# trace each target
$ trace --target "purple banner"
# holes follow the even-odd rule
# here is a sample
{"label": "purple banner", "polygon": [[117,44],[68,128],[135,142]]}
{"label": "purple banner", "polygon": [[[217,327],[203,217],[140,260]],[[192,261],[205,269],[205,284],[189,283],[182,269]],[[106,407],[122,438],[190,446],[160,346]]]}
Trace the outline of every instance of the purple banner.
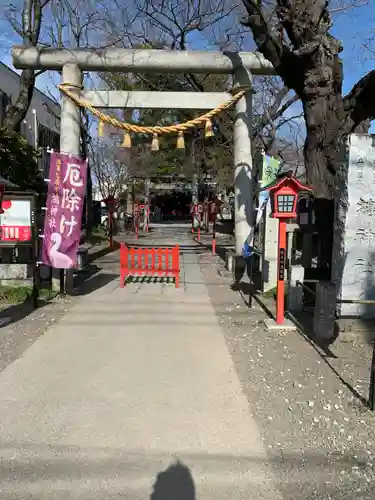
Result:
{"label": "purple banner", "polygon": [[87,161],[79,158],[60,153],[52,153],[50,163],[47,204],[45,217],[43,246],[42,251],[42,260],[43,264],[60,269],[68,269],[76,266],[77,252],[80,240],[82,213],[86,186],[87,170]]}

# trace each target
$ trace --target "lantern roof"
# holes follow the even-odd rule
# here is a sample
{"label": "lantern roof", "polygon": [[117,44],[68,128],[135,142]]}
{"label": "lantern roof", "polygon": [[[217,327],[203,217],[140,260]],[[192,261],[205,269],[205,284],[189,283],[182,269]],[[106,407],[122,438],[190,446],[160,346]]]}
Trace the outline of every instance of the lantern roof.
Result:
{"label": "lantern roof", "polygon": [[109,196],[101,200],[101,201],[105,203],[107,202],[111,202],[116,200],[116,199],[113,195],[109,195]]}
{"label": "lantern roof", "polygon": [[311,188],[306,185],[302,183],[293,175],[292,171],[289,171],[271,183],[264,187],[259,190],[262,191],[268,190],[272,192],[278,190],[286,184],[290,187],[295,187],[296,192],[303,191],[314,192]]}

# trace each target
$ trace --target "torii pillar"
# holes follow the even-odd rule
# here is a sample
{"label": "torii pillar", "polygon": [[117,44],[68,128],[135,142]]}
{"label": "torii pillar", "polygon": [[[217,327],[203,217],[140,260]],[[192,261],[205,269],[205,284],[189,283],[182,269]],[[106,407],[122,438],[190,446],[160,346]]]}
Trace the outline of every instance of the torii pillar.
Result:
{"label": "torii pillar", "polygon": [[252,134],[252,80],[250,71],[242,67],[235,72],[235,85],[233,89],[234,93],[242,88],[249,89],[246,94],[235,104],[233,137],[234,139],[234,182],[235,204],[235,246],[236,256],[242,255],[245,243],[248,242],[252,247],[254,234],[253,197],[253,169],[251,144]]}
{"label": "torii pillar", "polygon": [[[60,134],[60,152],[70,154],[77,157],[81,157],[81,110],[71,99],[63,94],[61,97],[61,111]],[[71,92],[79,92],[79,87],[82,85],[83,77],[82,71],[78,65],[73,63],[69,63],[64,65],[62,69],[62,82],[68,82],[72,84]],[[60,292],[66,291],[68,293],[72,293],[73,289],[73,270],[59,270],[59,286]],[[53,279],[53,286],[56,290],[57,286],[56,279]],[[55,269],[52,275],[56,275]]]}

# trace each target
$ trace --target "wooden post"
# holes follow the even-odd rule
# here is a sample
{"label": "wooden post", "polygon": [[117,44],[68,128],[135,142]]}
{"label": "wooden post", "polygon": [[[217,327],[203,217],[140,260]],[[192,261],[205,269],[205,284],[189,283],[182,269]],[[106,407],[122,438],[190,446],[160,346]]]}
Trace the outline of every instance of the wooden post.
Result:
{"label": "wooden post", "polygon": [[279,219],[278,251],[278,273],[277,280],[276,303],[276,324],[284,324],[285,300],[285,274],[286,252],[286,223],[284,219]]}

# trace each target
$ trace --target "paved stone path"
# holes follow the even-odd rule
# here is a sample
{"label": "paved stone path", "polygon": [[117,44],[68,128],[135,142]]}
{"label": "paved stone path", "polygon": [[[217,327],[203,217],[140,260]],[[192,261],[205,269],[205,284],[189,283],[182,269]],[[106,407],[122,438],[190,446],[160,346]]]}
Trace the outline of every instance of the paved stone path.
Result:
{"label": "paved stone path", "polygon": [[[194,243],[187,236],[180,241],[183,252],[182,286],[178,290],[171,284],[130,283],[120,290],[118,277],[88,295],[82,297],[72,310],[33,344],[22,357],[10,364],[0,375],[0,479],[2,500],[28,499],[87,500],[129,499],[134,500],[220,500],[281,499],[268,466],[264,449],[225,343],[198,266]],[[169,244],[175,243],[171,230]]]}

